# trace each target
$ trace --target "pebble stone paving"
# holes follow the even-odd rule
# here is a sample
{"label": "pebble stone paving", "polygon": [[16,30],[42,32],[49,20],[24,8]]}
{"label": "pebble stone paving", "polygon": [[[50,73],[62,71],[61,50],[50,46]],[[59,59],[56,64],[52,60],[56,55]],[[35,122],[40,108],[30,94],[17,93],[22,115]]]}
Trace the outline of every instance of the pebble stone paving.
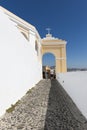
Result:
{"label": "pebble stone paving", "polygon": [[69,96],[65,91],[58,81],[55,79],[49,80],[51,79],[43,79],[34,87],[26,93],[24,97],[22,97],[20,101],[12,112],[8,113],[7,111],[0,119],[0,130],[87,130],[87,121],[83,115],[81,113]]}

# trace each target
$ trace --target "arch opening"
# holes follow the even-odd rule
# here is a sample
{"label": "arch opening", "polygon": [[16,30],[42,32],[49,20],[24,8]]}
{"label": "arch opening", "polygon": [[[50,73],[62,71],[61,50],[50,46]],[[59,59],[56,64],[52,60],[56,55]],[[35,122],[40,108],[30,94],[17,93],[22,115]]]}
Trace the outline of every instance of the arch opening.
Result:
{"label": "arch opening", "polygon": [[47,79],[51,79],[56,78],[56,72],[55,74],[56,66],[55,55],[52,53],[48,52],[44,54],[43,53],[42,60],[42,68],[43,72],[42,70],[43,74],[43,78]]}

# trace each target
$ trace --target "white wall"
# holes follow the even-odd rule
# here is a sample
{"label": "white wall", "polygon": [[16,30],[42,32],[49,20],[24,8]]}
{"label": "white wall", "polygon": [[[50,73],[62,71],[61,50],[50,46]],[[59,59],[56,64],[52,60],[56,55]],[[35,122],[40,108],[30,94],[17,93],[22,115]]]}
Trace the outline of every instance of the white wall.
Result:
{"label": "white wall", "polygon": [[[10,105],[13,104],[24,95],[27,91],[28,90],[36,84],[42,77],[41,67],[42,67],[40,63],[38,63],[37,54],[36,56],[35,49],[29,43],[31,40],[28,42],[20,32],[17,28],[12,21],[10,21],[8,17],[4,14],[2,10],[0,10],[0,117]],[[32,39],[32,36],[31,37]]]}
{"label": "white wall", "polygon": [[70,72],[58,74],[57,77],[58,80],[62,85],[69,95],[80,110],[82,113],[86,118],[87,120],[87,73],[86,71],[80,72],[82,71],[77,71],[75,72]]}

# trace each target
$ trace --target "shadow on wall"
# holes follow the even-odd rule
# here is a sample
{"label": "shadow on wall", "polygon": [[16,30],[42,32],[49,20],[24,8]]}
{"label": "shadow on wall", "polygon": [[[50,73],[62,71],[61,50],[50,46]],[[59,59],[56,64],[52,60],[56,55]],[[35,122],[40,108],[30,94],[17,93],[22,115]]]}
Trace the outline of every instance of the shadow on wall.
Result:
{"label": "shadow on wall", "polygon": [[59,84],[57,80],[53,79],[51,81],[51,87],[49,95],[48,106],[46,115],[45,124],[44,130],[81,130],[83,129],[82,120],[79,120],[82,118],[84,122],[85,119],[81,114],[80,112],[71,99],[67,94],[60,84]]}

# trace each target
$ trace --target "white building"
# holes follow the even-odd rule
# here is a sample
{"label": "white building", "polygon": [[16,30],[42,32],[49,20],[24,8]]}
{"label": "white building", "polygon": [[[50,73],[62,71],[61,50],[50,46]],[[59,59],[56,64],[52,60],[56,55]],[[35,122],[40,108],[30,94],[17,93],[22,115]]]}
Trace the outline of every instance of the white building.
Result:
{"label": "white building", "polygon": [[8,107],[10,107],[11,104],[13,104],[19,99],[32,87],[38,82],[42,79],[42,70],[41,51],[41,39],[35,27],[8,11],[2,7],[0,7],[0,115],[2,115]]}
{"label": "white building", "polygon": [[48,33],[46,36],[46,38],[41,39],[41,38],[38,32],[35,27],[15,15],[2,7],[0,7],[0,88],[0,115],[2,115],[9,106],[10,108],[10,105],[15,103],[18,100],[31,88],[42,79],[42,55],[43,55],[48,52],[50,52],[55,55],[56,69],[56,73],[65,72],[67,71],[66,58],[66,42],[67,41],[52,37],[52,35]]}

